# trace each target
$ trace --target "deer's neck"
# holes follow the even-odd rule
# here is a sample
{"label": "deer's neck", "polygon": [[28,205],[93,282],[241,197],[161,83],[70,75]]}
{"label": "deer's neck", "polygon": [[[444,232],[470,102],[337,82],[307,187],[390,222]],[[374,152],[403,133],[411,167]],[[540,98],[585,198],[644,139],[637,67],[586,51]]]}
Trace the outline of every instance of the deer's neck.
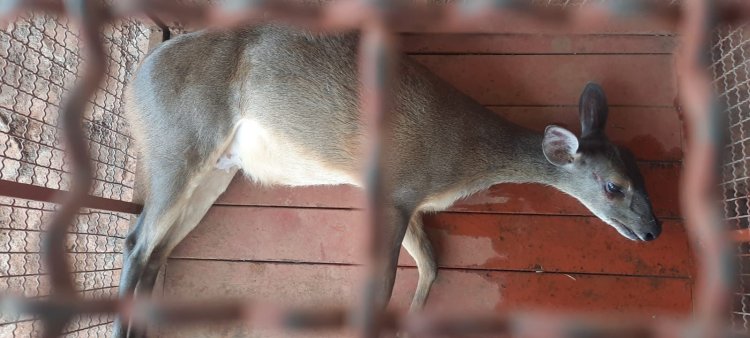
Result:
{"label": "deer's neck", "polygon": [[511,142],[512,160],[510,166],[506,165],[504,160],[498,160],[494,161],[491,173],[497,180],[509,183],[537,183],[555,186],[560,186],[564,180],[565,172],[559,167],[554,165],[547,160],[543,153],[542,146],[543,134],[525,130],[523,130],[516,135]]}
{"label": "deer's neck", "polygon": [[[510,128],[503,127],[500,131],[492,132],[496,135],[485,140],[486,144],[480,148],[483,153],[478,155],[485,159],[485,165],[478,175],[480,179],[475,181],[480,184],[476,189],[481,190],[495,184],[506,183],[535,183],[553,186],[566,192],[567,172],[563,169],[550,163],[545,157],[542,150],[543,134],[515,126]],[[503,136],[498,138],[498,134]]]}

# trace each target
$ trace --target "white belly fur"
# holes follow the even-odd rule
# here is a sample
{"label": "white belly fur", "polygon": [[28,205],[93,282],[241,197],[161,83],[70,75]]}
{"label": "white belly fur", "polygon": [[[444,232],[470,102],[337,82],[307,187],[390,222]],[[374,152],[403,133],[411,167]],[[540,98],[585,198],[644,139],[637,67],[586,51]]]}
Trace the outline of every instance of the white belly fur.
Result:
{"label": "white belly fur", "polygon": [[303,186],[318,185],[357,184],[357,180],[349,174],[330,167],[310,154],[306,152],[304,148],[279,136],[270,129],[263,126],[256,121],[249,119],[244,119],[238,123],[233,140],[224,154],[215,165],[218,169],[227,170],[235,166],[240,167],[249,178],[258,183],[270,185]]}

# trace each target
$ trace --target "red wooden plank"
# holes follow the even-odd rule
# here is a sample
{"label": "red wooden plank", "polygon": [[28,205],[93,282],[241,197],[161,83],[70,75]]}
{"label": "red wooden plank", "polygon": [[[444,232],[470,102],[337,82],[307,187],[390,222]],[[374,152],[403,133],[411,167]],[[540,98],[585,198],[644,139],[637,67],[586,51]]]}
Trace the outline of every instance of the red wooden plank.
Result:
{"label": "red wooden plank", "polygon": [[[256,185],[238,175],[229,187],[227,191],[216,203],[222,205],[281,206],[344,208],[362,208],[364,195],[358,188],[350,186],[330,186],[291,188],[285,187],[265,187]],[[573,198],[546,186],[531,184],[522,185],[512,184],[497,185],[459,202],[450,210],[500,213],[551,214],[576,215],[590,215],[587,209]],[[664,163],[649,163],[643,162],[641,166],[656,214],[661,217],[679,217],[678,189],[680,166],[676,164]]]}
{"label": "red wooden plank", "polygon": [[538,20],[530,16],[520,15],[516,12],[508,11],[500,14],[497,18],[490,22],[481,22],[469,23],[462,27],[449,30],[416,23],[396,27],[399,32],[422,33],[426,32],[435,33],[453,32],[476,33],[537,34],[624,34],[669,35],[676,33],[676,28],[673,23],[664,22],[648,15],[641,15],[621,19],[611,18],[594,22],[590,21],[586,23],[576,22],[570,25],[562,25],[543,20]]}
{"label": "red wooden plank", "polygon": [[676,95],[676,87],[674,83],[673,62],[671,55],[419,55],[414,58],[452,85],[485,105],[521,106],[532,105],[577,105],[580,93],[587,82],[596,81],[603,85],[608,94],[610,105],[655,106],[663,107],[672,106]]}
{"label": "red wooden plank", "polygon": [[[638,159],[654,161],[680,161],[682,157],[682,144],[681,130],[682,126],[678,114],[674,108],[618,107],[611,107],[609,114],[606,131],[609,138],[615,143],[626,147],[631,150]],[[580,125],[577,107],[489,107],[494,111],[505,118],[519,125],[538,131],[543,132],[545,127],[551,124],[563,126],[576,133],[580,134]]]}
{"label": "red wooden plank", "polygon": [[[589,211],[575,199],[554,189],[540,185],[528,184],[508,184],[494,186],[489,189],[473,195],[464,200],[458,202],[450,209],[458,211],[491,212],[505,212],[535,214],[590,215]],[[657,216],[664,218],[672,218],[679,217],[679,182],[680,168],[679,164],[669,163],[644,162],[640,164],[640,168],[646,181],[647,189]]]}
{"label": "red wooden plank", "polygon": [[276,206],[313,207],[322,208],[362,208],[365,203],[363,192],[359,188],[347,185],[333,186],[291,187],[258,185],[238,174],[229,186],[226,192],[217,200],[216,204],[225,205],[253,205]]}
{"label": "red wooden plank", "polygon": [[402,51],[411,54],[441,54],[445,53],[466,54],[632,54],[636,53],[645,54],[668,54],[673,52],[676,46],[676,39],[672,36],[638,35],[536,35],[517,34],[401,34]]}
{"label": "red wooden plank", "polygon": [[[575,217],[443,213],[424,217],[429,235],[436,247],[439,265],[443,267],[485,269],[576,272],[683,277],[692,275],[687,236],[680,222],[666,221],[661,239],[650,243],[634,243],[623,238],[613,229],[594,217]],[[212,259],[354,264],[360,262],[363,223],[361,211],[281,208],[227,207],[214,207],[199,226],[177,247],[172,257]],[[413,266],[413,261],[402,251],[401,264]]]}
{"label": "red wooden plank", "polygon": [[665,221],[663,237],[651,243],[638,243],[626,240],[596,217],[548,217],[513,215],[485,215],[453,213],[426,216],[428,232],[436,246],[439,260],[451,267],[475,267],[493,269],[603,273],[613,274],[673,276],[690,276],[692,270],[687,236],[681,223],[676,221]]}
{"label": "red wooden plank", "polygon": [[[486,311],[535,309],[541,310],[627,313],[645,318],[657,318],[669,314],[688,314],[691,306],[690,281],[679,279],[641,278],[587,275],[573,275],[447,270],[440,273],[428,302],[428,309],[443,309],[453,311]],[[188,261],[171,259],[168,264],[166,280],[166,297],[192,300],[216,297],[249,298],[281,304],[322,308],[327,305],[350,305],[360,289],[358,268],[351,266],[252,263],[248,262]],[[223,337],[250,336],[277,337],[290,337],[288,332],[255,331],[240,324],[233,326],[213,326],[187,327],[190,336]],[[407,307],[416,284],[416,271],[411,267],[399,271],[392,301],[394,307],[402,311]],[[169,331],[164,334],[178,336],[180,331]],[[320,336],[331,337],[333,333],[327,332]]]}

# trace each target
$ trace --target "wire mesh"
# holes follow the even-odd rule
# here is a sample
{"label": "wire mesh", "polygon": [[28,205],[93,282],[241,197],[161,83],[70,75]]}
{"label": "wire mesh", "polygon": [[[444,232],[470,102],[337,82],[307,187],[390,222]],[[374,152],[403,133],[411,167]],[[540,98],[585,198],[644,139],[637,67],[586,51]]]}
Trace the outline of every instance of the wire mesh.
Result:
{"label": "wire mesh", "polygon": [[[65,155],[53,156],[53,150],[61,150],[56,145],[61,143],[55,132],[50,140],[35,138],[36,132],[31,128],[26,128],[34,121],[43,127],[54,130],[57,110],[61,109],[59,100],[66,92],[66,84],[72,83],[77,76],[78,68],[83,62],[78,53],[77,40],[78,36],[70,31],[65,21],[61,19],[63,35],[58,35],[56,30],[53,36],[63,40],[52,43],[53,50],[59,50],[64,56],[60,58],[51,53],[45,58],[43,47],[33,48],[35,46],[45,46],[43,30],[39,28],[41,40],[29,38],[34,25],[24,28],[23,24],[13,23],[8,28],[6,45],[10,46],[13,41],[20,42],[21,50],[36,52],[41,57],[26,57],[24,53],[20,53],[21,57],[11,58],[10,53],[18,54],[13,48],[4,46],[4,68],[11,64],[11,71],[4,69],[2,75],[2,89],[8,91],[10,99],[5,102],[11,108],[4,108],[10,115],[19,114],[25,118],[11,127],[11,122],[6,123],[7,135],[4,142],[3,155],[3,179],[19,181],[39,185],[64,188],[69,167],[65,159]],[[128,168],[128,164],[135,165],[130,148],[129,138],[126,133],[127,125],[118,114],[121,108],[117,95],[122,93],[127,76],[121,77],[122,72],[115,72],[110,68],[106,74],[103,88],[90,102],[91,107],[84,117],[94,159],[97,164],[95,190],[96,195],[120,199],[129,199],[128,192],[132,197],[132,184],[120,183],[121,187],[117,189],[117,182],[129,182],[124,178],[133,173]],[[126,226],[127,215],[108,215],[115,218],[102,221],[104,228],[98,227],[101,216],[91,216],[85,221],[80,220],[88,215],[84,212],[76,223],[74,230],[67,235],[67,248],[72,257],[74,283],[78,290],[87,290],[94,297],[108,297],[116,286],[118,263],[116,259],[107,258],[107,254],[119,251],[122,241],[119,222],[122,217],[123,230]],[[1,242],[7,249],[7,258],[0,267],[8,269],[7,290],[13,289],[21,293],[30,292],[26,297],[35,298],[46,298],[50,286],[39,278],[44,272],[40,266],[40,257],[34,257],[40,250],[39,234],[45,230],[43,217],[54,209],[53,205],[27,201],[6,200],[8,209],[5,213],[8,217],[5,242]],[[509,328],[516,329],[539,329],[539,323],[547,323],[557,334],[566,334],[564,328],[571,328],[562,322],[571,323],[567,319],[553,320],[538,320],[544,317],[532,317],[528,320],[518,320],[517,316],[502,316],[459,318],[439,321],[430,317],[421,317],[417,315],[400,323],[386,321],[390,326],[410,329],[414,332],[424,332],[433,333],[440,329],[453,329],[457,332],[464,332],[468,329],[481,328],[485,330],[479,332],[508,332]],[[101,303],[85,302],[74,299],[65,299],[65,290],[61,291],[46,304],[29,302],[28,312],[37,313],[48,313],[56,310],[70,313],[97,312],[102,314],[80,318],[69,325],[64,331],[72,335],[98,336],[107,332],[107,325],[111,319],[111,313],[117,312],[124,314],[137,305],[128,298],[118,302]],[[726,219],[738,228],[747,227],[747,193],[740,190],[746,189],[745,180],[746,176],[743,129],[744,120],[741,113],[734,123],[739,123],[739,135],[730,146],[730,159],[723,167],[726,175],[731,175],[722,182],[726,198]],[[715,55],[720,55],[714,65],[715,74],[719,73],[716,83],[722,91],[721,99],[732,100],[727,106],[731,110],[743,104],[740,91],[747,91],[748,79],[744,52],[737,56],[737,51],[744,50],[744,43],[729,39],[718,39]],[[251,302],[245,303],[236,302],[228,304],[220,304],[213,308],[205,305],[175,308],[162,308],[158,314],[167,314],[159,318],[188,321],[197,318],[206,318],[211,321],[220,318],[245,318],[245,312],[259,313]],[[390,23],[391,19],[382,8],[375,6],[381,2],[373,1],[362,1],[356,12],[348,13],[357,20],[320,16],[315,22],[321,27],[345,28],[349,29],[374,23],[381,24]],[[300,315],[293,310],[277,309],[271,312],[276,322],[265,317],[275,327],[286,327],[290,326],[311,327],[322,322],[338,327],[346,325],[337,311],[333,317],[325,317],[325,312],[315,311],[326,318],[315,320]],[[117,39],[111,38],[119,32],[106,31],[105,48],[109,50],[111,67],[124,66],[128,67],[136,65],[137,57],[130,58],[126,56],[140,56],[138,48],[130,49],[131,45],[117,45]],[[280,17],[310,22],[312,16],[307,12],[290,10],[293,8],[274,7],[273,2],[250,2],[245,3],[250,10],[246,14],[248,19],[258,20],[260,11],[256,6],[260,3],[267,6],[270,11],[269,18]],[[2,317],[6,324],[0,333],[21,336],[38,333],[41,328],[32,317]],[[713,253],[721,251],[716,236],[711,237],[713,230],[703,231],[707,223],[699,217],[690,225],[696,237],[708,234],[705,239],[709,245],[703,252]],[[617,336],[655,336],[643,333],[657,332],[652,323],[636,324],[628,323],[631,333]],[[94,31],[98,33],[99,25],[86,21],[92,13],[83,9],[84,14],[79,13],[78,20],[89,23],[84,31],[91,34],[81,35],[90,38]],[[587,1],[536,1],[547,6],[567,7],[587,3]],[[693,21],[687,21],[695,26],[701,22],[707,10],[696,5],[692,14]],[[703,100],[698,100],[690,110],[694,116],[709,116],[704,112]],[[473,18],[455,9],[447,13],[464,24]],[[53,270],[52,276],[58,276],[56,286],[64,284],[68,272],[64,269]],[[693,32],[692,46],[697,50],[702,41],[699,27]],[[73,197],[63,210],[77,211],[79,197]],[[709,174],[698,172],[695,186],[700,187],[700,182],[709,182]],[[47,323],[50,328],[47,334],[54,335],[57,331],[55,318],[48,318]],[[41,58],[50,60],[49,75],[36,76],[37,73],[47,74],[46,66],[39,67]],[[742,327],[747,327],[746,323],[744,299],[740,299]],[[55,64],[62,64],[64,69],[58,75],[53,75],[51,68]],[[48,228],[65,229],[68,221],[54,223]],[[121,59],[113,62],[112,57],[115,48],[119,47]],[[695,66],[700,62],[688,57],[690,63],[682,69],[690,71],[690,66]],[[700,202],[702,196],[686,194],[686,199]],[[76,108],[74,104],[65,116],[71,116],[75,119]],[[40,219],[38,229],[29,229],[27,224],[35,224],[36,218]],[[30,113],[39,106],[43,106],[41,116]],[[708,288],[705,294],[710,295],[723,291],[720,287],[713,291]],[[370,63],[374,58],[363,59],[364,64],[375,67],[377,63]],[[82,5],[78,9],[86,8],[83,4],[94,3],[83,1],[68,1]],[[279,8],[289,10],[288,17],[282,17]],[[207,16],[204,21],[219,21],[219,17]],[[711,152],[703,156],[708,162],[713,163]],[[55,257],[45,256],[46,262],[55,262]],[[382,43],[378,46],[381,50],[390,46],[386,43]],[[103,117],[109,112],[116,112],[108,119]],[[36,91],[44,91],[45,86],[52,89],[43,94]],[[744,283],[737,295],[744,295]],[[78,96],[83,98],[86,92],[85,87]],[[101,283],[97,284],[96,272],[105,276],[97,278]],[[365,21],[367,16],[375,17],[374,21]],[[120,31],[120,37],[133,37]],[[20,21],[35,21],[35,16]],[[62,76],[61,80],[52,81],[54,76]],[[373,336],[371,332],[363,332],[363,336]],[[85,186],[80,180],[74,187]],[[98,124],[94,121],[107,121],[111,123]],[[365,33],[373,34],[373,30],[365,29]],[[740,248],[740,256],[748,250]],[[124,180],[115,182],[114,178],[120,177]],[[14,216],[22,221],[14,223]],[[716,263],[719,259],[711,259],[710,263]],[[707,254],[707,257],[716,258],[714,254]],[[70,151],[74,152],[80,147],[73,147]],[[701,210],[702,214],[707,214],[709,210]],[[37,84],[38,77],[42,79],[41,84]],[[81,158],[75,157],[80,166]],[[15,259],[14,254],[24,255]],[[68,55],[74,60],[68,63]],[[124,129],[118,129],[121,121]],[[93,229],[105,229],[104,233]],[[52,253],[63,251],[50,249]],[[612,336],[590,334],[588,336]],[[93,83],[96,78],[92,77],[89,83]],[[30,138],[34,142],[22,141]],[[104,170],[100,170],[99,164],[103,165]],[[738,323],[738,319],[734,317],[733,322]],[[40,149],[53,149],[44,152]],[[268,312],[269,308],[265,306],[264,311]],[[45,24],[36,26],[45,28]],[[720,71],[716,65],[722,65]],[[144,45],[148,38],[143,38]],[[489,2],[496,4],[506,2]],[[136,32],[135,37],[142,36]],[[27,276],[30,280],[26,286]],[[263,16],[269,13],[262,11]],[[100,64],[96,60],[88,60]],[[372,95],[374,99],[380,95]],[[16,277],[23,277],[20,279],[11,279]],[[289,321],[290,317],[297,321]],[[583,325],[581,321],[575,325]],[[147,33],[145,29],[139,32]],[[156,311],[161,306],[157,304]],[[624,327],[616,326],[619,330]],[[118,138],[119,134],[125,138]],[[112,281],[109,285],[105,281]],[[579,330],[575,332],[589,332]],[[61,310],[60,303],[64,306]],[[103,255],[100,259],[97,255]]]}
{"label": "wire mesh", "polygon": [[[59,130],[58,112],[66,94],[79,79],[79,66],[84,62],[78,34],[67,19],[35,13],[19,18],[0,30],[0,179],[63,190],[69,190],[69,167]],[[128,124],[123,115],[122,98],[126,83],[147,51],[150,28],[137,20],[126,20],[108,27],[103,35],[110,66],[97,94],[90,101],[83,120],[94,166],[95,181],[91,195],[130,202],[133,197],[136,159]],[[40,259],[41,237],[55,209],[56,204],[0,197],[0,293],[42,299],[50,293],[50,283]],[[121,255],[123,243],[130,223],[130,215],[98,210],[82,210],[68,236],[66,245],[75,276],[75,284],[86,299],[109,298],[116,296],[122,260]],[[114,317],[110,314],[77,317],[66,329],[66,336],[101,336],[109,332]],[[14,316],[2,311],[0,315],[0,337],[27,337],[40,335],[41,325],[30,316]]]}
{"label": "wire mesh", "polygon": [[[78,77],[78,69],[82,59],[79,53],[78,37],[66,19],[58,19],[44,15],[34,15],[13,22],[0,33],[0,154],[0,179],[66,190],[68,186],[66,177],[68,169],[58,132],[58,112],[63,98]],[[127,21],[113,26],[104,33],[110,63],[105,82],[90,103],[84,121],[95,167],[94,196],[131,201],[135,174],[135,155],[127,123],[122,115],[123,108],[122,95],[126,84],[147,48],[149,29],[137,21]]]}
{"label": "wire mesh", "polygon": [[[727,136],[728,140],[722,174],[721,189],[723,193],[724,218],[732,230],[741,230],[750,228],[750,154],[748,150],[750,146],[750,26],[746,25],[717,28],[715,37],[716,41],[712,49],[712,69],[714,77],[714,84],[722,104],[729,128]],[[750,333],[750,285],[747,278],[750,274],[750,243],[741,243],[737,248],[739,270],[736,290],[733,297],[731,322],[734,329],[744,333]]]}
{"label": "wire mesh", "polygon": [[[55,210],[55,204],[0,197],[0,289],[4,294],[19,295],[32,298],[43,298],[50,293],[49,281],[40,257],[40,238]],[[69,253],[77,287],[85,298],[92,299],[116,296],[120,272],[122,264],[121,251],[130,222],[130,215],[83,209],[67,238],[66,247]],[[37,336],[41,327],[29,316],[14,316],[3,312],[0,316],[0,337],[20,337]],[[111,315],[81,317],[70,325],[66,332],[85,331],[94,326],[103,326],[99,330],[109,330],[103,325],[110,323],[113,319]]]}

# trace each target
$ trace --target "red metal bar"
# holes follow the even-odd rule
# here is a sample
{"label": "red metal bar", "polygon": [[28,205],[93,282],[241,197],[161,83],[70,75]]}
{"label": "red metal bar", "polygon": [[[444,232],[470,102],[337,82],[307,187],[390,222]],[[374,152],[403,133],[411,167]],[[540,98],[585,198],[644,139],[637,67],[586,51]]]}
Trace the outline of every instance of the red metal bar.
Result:
{"label": "red metal bar", "polygon": [[[50,276],[53,296],[65,298],[74,298],[78,296],[66,253],[65,240],[68,231],[91,188],[92,180],[92,171],[87,142],[84,137],[82,118],[88,101],[96,92],[105,75],[107,67],[106,57],[100,32],[107,17],[99,2],[94,0],[80,0],[65,2],[67,12],[81,29],[81,38],[86,47],[87,54],[84,71],[80,82],[71,92],[60,113],[63,127],[63,134],[72,163],[71,188],[55,214],[44,240],[43,255]],[[74,314],[59,312],[42,318],[45,328],[44,337],[58,337]]]}
{"label": "red metal bar", "polygon": [[[387,182],[382,169],[385,130],[390,109],[390,94],[388,90],[393,87],[396,55],[394,39],[387,29],[387,12],[391,10],[392,1],[372,1],[372,11],[376,14],[363,24],[359,50],[361,119],[365,128],[363,151],[365,161],[363,174],[367,195],[367,206],[365,213],[368,229],[369,243],[367,247],[368,267],[362,301],[354,316],[362,337],[380,337],[383,324],[382,314],[384,293],[388,293],[389,287],[384,285],[383,272],[389,262],[392,250],[388,248],[394,225],[392,219],[384,219],[385,208],[393,202],[385,195]],[[360,1],[364,7],[368,1]]]}
{"label": "red metal bar", "polygon": [[[515,337],[543,338],[568,337],[636,338],[645,337],[691,337],[689,333],[679,334],[681,327],[691,322],[662,317],[658,322],[638,317],[593,315],[589,314],[517,312],[497,313],[460,313],[453,311],[438,313],[413,313],[403,318],[393,310],[381,313],[380,329],[397,330],[414,337],[496,335],[509,335]],[[209,321],[243,321],[254,328],[283,329],[298,331],[314,329],[338,329],[347,327],[347,309],[338,307],[322,308],[285,308],[270,304],[259,303],[251,300],[220,300],[195,302],[179,301],[107,300],[86,300],[53,297],[43,300],[23,301],[20,306],[25,312],[46,315],[52,315],[65,310],[80,314],[113,313],[132,318],[133,322],[143,324],[157,321],[164,324],[192,324]]]}
{"label": "red metal bar", "polygon": [[750,17],[750,2],[741,0],[733,1],[730,0],[726,1],[720,1],[718,5],[719,9],[717,10],[720,20],[725,23],[732,24],[743,24],[747,22]]}
{"label": "red metal bar", "polygon": [[[381,173],[378,169],[382,127],[387,110],[386,88],[392,43],[387,28],[390,24],[423,23],[442,25],[448,30],[459,30],[466,26],[496,20],[501,14],[496,10],[509,3],[501,1],[481,1],[472,9],[464,2],[438,9],[422,6],[401,6],[398,11],[384,11],[379,1],[353,1],[333,2],[319,9],[278,2],[254,2],[238,14],[218,9],[207,12],[197,7],[187,7],[168,1],[131,0],[118,3],[132,6],[119,15],[141,14],[146,10],[163,18],[197,16],[204,24],[225,25],[251,22],[284,21],[319,30],[347,30],[364,26],[363,33],[363,62],[363,117],[370,139],[365,147],[367,178],[370,199],[371,259],[371,281],[363,303],[364,322],[360,327],[363,336],[376,336],[380,328],[395,328],[420,335],[482,333],[518,333],[525,337],[549,337],[574,335],[617,337],[650,337],[659,335],[664,322],[631,323],[622,321],[608,327],[610,331],[597,331],[604,325],[596,318],[575,319],[565,315],[543,316],[502,315],[437,317],[426,314],[416,314],[401,320],[394,314],[380,312],[375,303],[374,275],[381,262],[382,234],[376,226],[381,223],[378,210],[383,204]],[[83,104],[95,90],[105,70],[98,34],[104,21],[112,18],[98,8],[95,0],[67,1],[69,11],[83,28],[82,36],[90,52],[81,84],[72,94],[61,115],[65,120],[65,133],[74,162],[72,187],[55,218],[48,236],[44,260],[49,265],[54,293],[46,301],[24,303],[26,312],[40,315],[47,323],[47,336],[55,336],[74,314],[96,312],[118,313],[127,317],[137,309],[147,309],[150,315],[140,320],[160,319],[177,322],[183,321],[227,319],[255,319],[280,328],[307,328],[316,326],[342,327],[341,310],[316,311],[316,316],[307,316],[296,310],[274,309],[249,302],[230,302],[207,307],[204,303],[171,307],[132,304],[129,300],[104,302],[84,301],[76,298],[63,245],[66,232],[79,208],[88,197],[90,173],[88,154],[80,125]],[[709,0],[685,0],[684,32],[686,44],[680,55],[680,87],[690,125],[693,129],[686,160],[684,203],[690,230],[701,266],[700,292],[697,296],[697,336],[712,337],[724,333],[719,326],[729,296],[727,265],[729,237],[722,228],[714,203],[715,171],[712,167],[717,161],[717,140],[713,138],[710,120],[712,103],[710,79],[700,52],[706,50],[709,28]],[[590,17],[565,15],[557,10],[523,12],[542,21],[554,19],[567,24],[592,22]],[[21,4],[38,9],[60,10],[59,1],[34,1]],[[679,323],[693,326],[691,317]],[[293,324],[283,318],[296,318]]]}
{"label": "red metal bar", "polygon": [[56,0],[24,0],[22,1],[18,1],[14,4],[9,1],[1,6],[0,7],[0,17],[2,17],[1,23],[5,26],[4,20],[15,17],[27,10],[46,12],[59,13],[64,12],[64,5],[62,1]]}
{"label": "red metal bar", "polygon": [[741,230],[736,230],[732,232],[731,236],[734,242],[739,243],[749,243],[750,241],[750,229],[743,229]]}
{"label": "red metal bar", "polygon": [[708,69],[709,65],[710,35],[714,28],[711,15],[713,8],[710,0],[684,0],[685,19],[682,24],[684,42],[677,59],[680,96],[684,109],[687,126],[690,130],[684,162],[685,170],[682,180],[681,200],[688,230],[692,241],[699,267],[697,282],[698,291],[695,296],[696,310],[696,329],[701,337],[715,337],[727,318],[725,311],[729,309],[732,278],[729,269],[734,256],[729,245],[730,241],[721,217],[717,190],[719,174],[720,153],[723,145],[718,128],[725,127],[717,124],[716,100],[712,85],[712,78]]}
{"label": "red metal bar", "polygon": [[[68,192],[66,191],[10,181],[6,180],[0,180],[0,195],[15,198],[38,201],[42,202],[57,203],[66,198]],[[117,212],[133,214],[139,214],[142,210],[143,206],[139,204],[123,201],[88,195],[82,199],[81,207],[86,208]]]}
{"label": "red metal bar", "polygon": [[267,22],[281,22],[310,30],[329,33],[361,29],[362,23],[377,15],[387,15],[388,28],[392,31],[405,27],[428,27],[448,32],[468,31],[512,17],[521,17],[539,25],[551,27],[581,29],[596,24],[605,24],[621,14],[620,7],[626,7],[644,13],[654,13],[653,18],[674,24],[679,16],[679,8],[669,5],[667,1],[634,0],[620,3],[627,6],[602,6],[594,5],[579,7],[574,11],[561,7],[533,7],[526,1],[455,1],[439,6],[429,5],[425,2],[389,0],[391,9],[388,13],[379,13],[367,2],[376,3],[383,1],[334,1],[318,6],[303,2],[287,1],[270,1],[250,2],[240,7],[233,6],[227,7],[195,3],[182,3],[170,0],[125,0],[117,3],[119,16],[142,16],[144,12],[167,21],[178,21],[201,27],[229,27]]}

